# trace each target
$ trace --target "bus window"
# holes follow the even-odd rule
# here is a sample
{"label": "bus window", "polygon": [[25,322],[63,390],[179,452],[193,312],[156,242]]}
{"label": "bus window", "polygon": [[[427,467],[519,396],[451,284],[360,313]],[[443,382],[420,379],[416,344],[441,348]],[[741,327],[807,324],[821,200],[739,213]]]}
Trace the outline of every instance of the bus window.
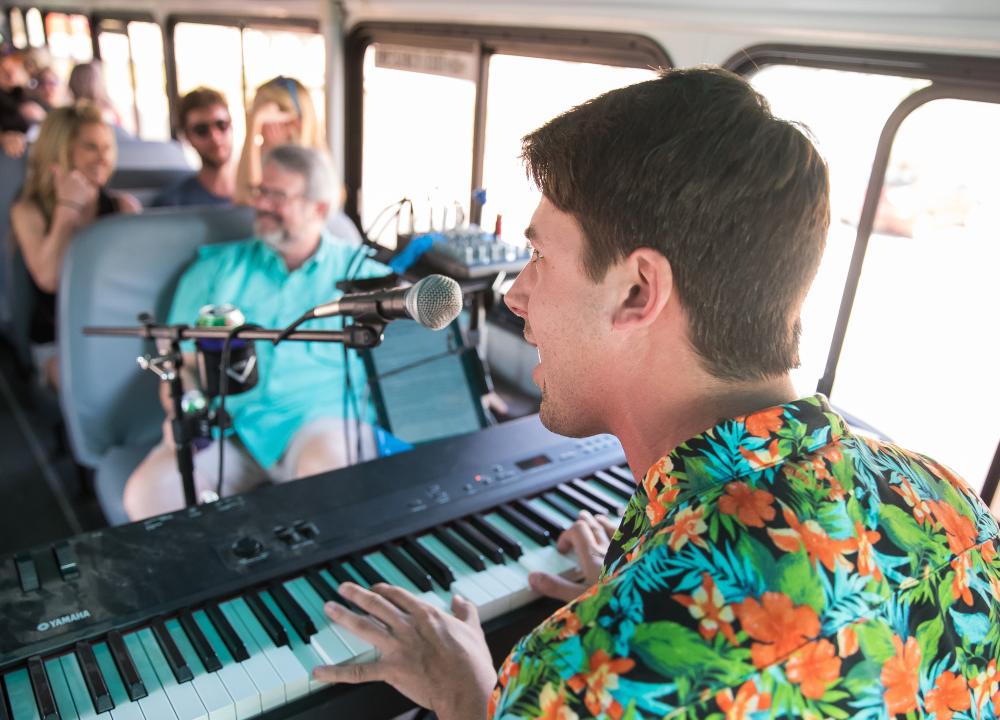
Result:
{"label": "bus window", "polygon": [[802,333],[800,343],[801,366],[791,374],[799,395],[815,392],[818,379],[823,375],[850,261],[856,238],[857,226],[879,137],[889,115],[906,96],[929,83],[925,80],[809,67],[772,65],[764,67],[750,78],[752,83],[768,100],[776,116],[805,124],[829,166],[831,189],[831,221],[826,250],[821,265],[802,310]]}
{"label": "bus window", "polygon": [[46,43],[45,33],[45,29],[41,13],[39,9],[34,7],[27,10],[24,16],[28,45],[37,48],[44,47]]}
{"label": "bus window", "polygon": [[[325,96],[325,42],[323,36],[312,31],[253,27],[243,29],[243,56],[248,108],[252,102],[255,88],[280,75],[297,79],[309,90],[317,115],[319,126],[325,128],[326,101]],[[342,88],[336,88],[334,92],[342,92]]]}
{"label": "bus window", "polygon": [[177,75],[178,95],[182,96],[199,86],[205,86],[222,92],[227,98],[233,123],[234,143],[234,152],[239,153],[246,133],[246,113],[242,65],[241,33],[239,27],[231,26],[181,22],[175,26],[173,36]]}
{"label": "bus window", "polygon": [[28,44],[27,32],[23,14],[19,8],[12,8],[9,13],[10,37],[12,43],[15,48],[25,48]]}
{"label": "bus window", "polygon": [[93,47],[89,20],[85,15],[48,12],[45,17],[46,33],[54,71],[66,82],[74,64],[93,60]]}
{"label": "bus window", "polygon": [[997,331],[1000,301],[994,289],[1000,261],[1000,177],[996,171],[1000,164],[1000,105],[946,98],[921,105],[903,121],[894,140],[873,233],[870,239],[832,393],[837,403],[875,425],[904,446],[923,452],[954,468],[976,491],[981,489],[1000,437],[995,411],[1000,403],[1000,378],[997,374],[1000,340]]}
{"label": "bus window", "polygon": [[98,42],[107,89],[124,130],[145,140],[170,140],[168,103],[166,93],[162,36],[159,26],[152,22],[135,20],[125,21],[106,19],[99,23]]}
{"label": "bus window", "polygon": [[[367,230],[383,209],[406,196],[414,202],[416,210],[415,226],[418,231],[440,226],[442,213],[448,210],[451,223],[455,206],[460,206],[468,218],[472,160],[477,58],[473,52],[431,50],[375,43],[366,48],[363,70],[364,88],[361,215],[362,227]],[[386,223],[384,231],[373,238],[390,247],[395,247],[395,223]]]}
{"label": "bus window", "polygon": [[540,198],[540,194],[532,183],[527,180],[520,157],[522,137],[565,110],[609,90],[657,77],[654,70],[631,68],[530,57],[496,54],[489,59],[489,71],[483,185],[487,192],[487,203],[484,208],[481,223],[484,228],[492,230],[497,213],[502,215],[505,241],[523,245],[523,233]]}

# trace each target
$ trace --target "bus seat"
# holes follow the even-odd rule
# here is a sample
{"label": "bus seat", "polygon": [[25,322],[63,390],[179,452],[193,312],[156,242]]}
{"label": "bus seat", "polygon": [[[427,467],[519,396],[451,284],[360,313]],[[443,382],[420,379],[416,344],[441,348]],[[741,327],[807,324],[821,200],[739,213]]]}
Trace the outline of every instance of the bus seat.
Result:
{"label": "bus seat", "polygon": [[336,209],[331,211],[327,219],[327,230],[335,237],[339,239],[355,245],[360,245],[362,241],[361,234],[352,220],[341,210]]}
{"label": "bus seat", "polygon": [[136,197],[143,206],[148,206],[160,191],[195,172],[187,160],[179,143],[175,142],[144,141],[132,139],[120,142],[118,149],[118,157],[115,170],[108,183],[108,187],[129,192]]}
{"label": "bus seat", "polygon": [[136,326],[138,313],[148,311],[159,320],[165,320],[177,281],[201,245],[247,238],[253,233],[253,213],[248,207],[200,207],[156,210],[138,215],[114,215],[99,220],[75,235],[64,262],[58,303],[57,322],[61,376],[61,405],[72,450],[79,463],[94,468],[95,491],[106,518],[112,525],[128,522],[121,501],[125,480],[147,451],[159,440],[162,418],[156,377],[136,367],[136,357],[155,351],[151,342],[138,339],[83,336],[84,326]]}
{"label": "bus seat", "polygon": [[9,339],[14,306],[12,303],[10,277],[16,254],[13,239],[9,227],[9,218],[10,208],[17,196],[23,184],[26,170],[26,153],[18,158],[12,158],[0,152],[0,228],[3,228],[2,248],[0,248],[0,332]]}

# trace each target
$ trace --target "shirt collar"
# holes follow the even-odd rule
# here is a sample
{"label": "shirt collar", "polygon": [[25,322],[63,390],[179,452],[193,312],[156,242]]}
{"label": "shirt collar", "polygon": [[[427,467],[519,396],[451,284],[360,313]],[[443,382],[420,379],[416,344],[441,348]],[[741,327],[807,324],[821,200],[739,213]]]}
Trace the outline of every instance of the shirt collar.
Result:
{"label": "shirt collar", "polygon": [[803,455],[814,452],[825,445],[838,442],[848,433],[845,422],[831,407],[823,395],[818,394],[786,404],[766,408],[747,415],[726,420],[683,443],[653,465],[644,476],[642,484],[650,501],[658,503],[677,498],[679,494],[697,493],[709,486],[728,482],[740,478],[754,478],[764,475],[771,476],[780,465]]}
{"label": "shirt collar", "polygon": [[[332,240],[328,231],[324,227],[320,232],[320,240],[316,250],[303,264],[293,272],[300,272],[309,273],[316,267],[324,263],[331,251]],[[281,253],[258,237],[257,239],[258,251],[272,267],[286,274],[292,274],[288,271]]]}

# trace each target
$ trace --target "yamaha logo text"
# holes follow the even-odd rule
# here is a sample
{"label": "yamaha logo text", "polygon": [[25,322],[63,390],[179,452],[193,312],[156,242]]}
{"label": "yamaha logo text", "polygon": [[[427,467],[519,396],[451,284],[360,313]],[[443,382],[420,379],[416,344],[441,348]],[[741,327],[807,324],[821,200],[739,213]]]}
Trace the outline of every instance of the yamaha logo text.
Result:
{"label": "yamaha logo text", "polygon": [[39,623],[35,629],[39,632],[44,632],[54,628],[73,623],[91,617],[89,610],[83,610],[55,618]]}

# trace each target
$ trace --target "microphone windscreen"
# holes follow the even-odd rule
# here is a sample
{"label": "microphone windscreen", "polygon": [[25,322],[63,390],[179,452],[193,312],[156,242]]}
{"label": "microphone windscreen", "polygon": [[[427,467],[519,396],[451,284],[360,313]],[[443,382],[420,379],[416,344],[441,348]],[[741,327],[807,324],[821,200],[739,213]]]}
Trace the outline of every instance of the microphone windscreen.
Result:
{"label": "microphone windscreen", "polygon": [[415,284],[406,294],[406,306],[409,313],[418,323],[435,330],[442,329],[452,322],[460,313],[463,303],[463,296],[459,284],[451,278],[436,274],[427,276]]}

